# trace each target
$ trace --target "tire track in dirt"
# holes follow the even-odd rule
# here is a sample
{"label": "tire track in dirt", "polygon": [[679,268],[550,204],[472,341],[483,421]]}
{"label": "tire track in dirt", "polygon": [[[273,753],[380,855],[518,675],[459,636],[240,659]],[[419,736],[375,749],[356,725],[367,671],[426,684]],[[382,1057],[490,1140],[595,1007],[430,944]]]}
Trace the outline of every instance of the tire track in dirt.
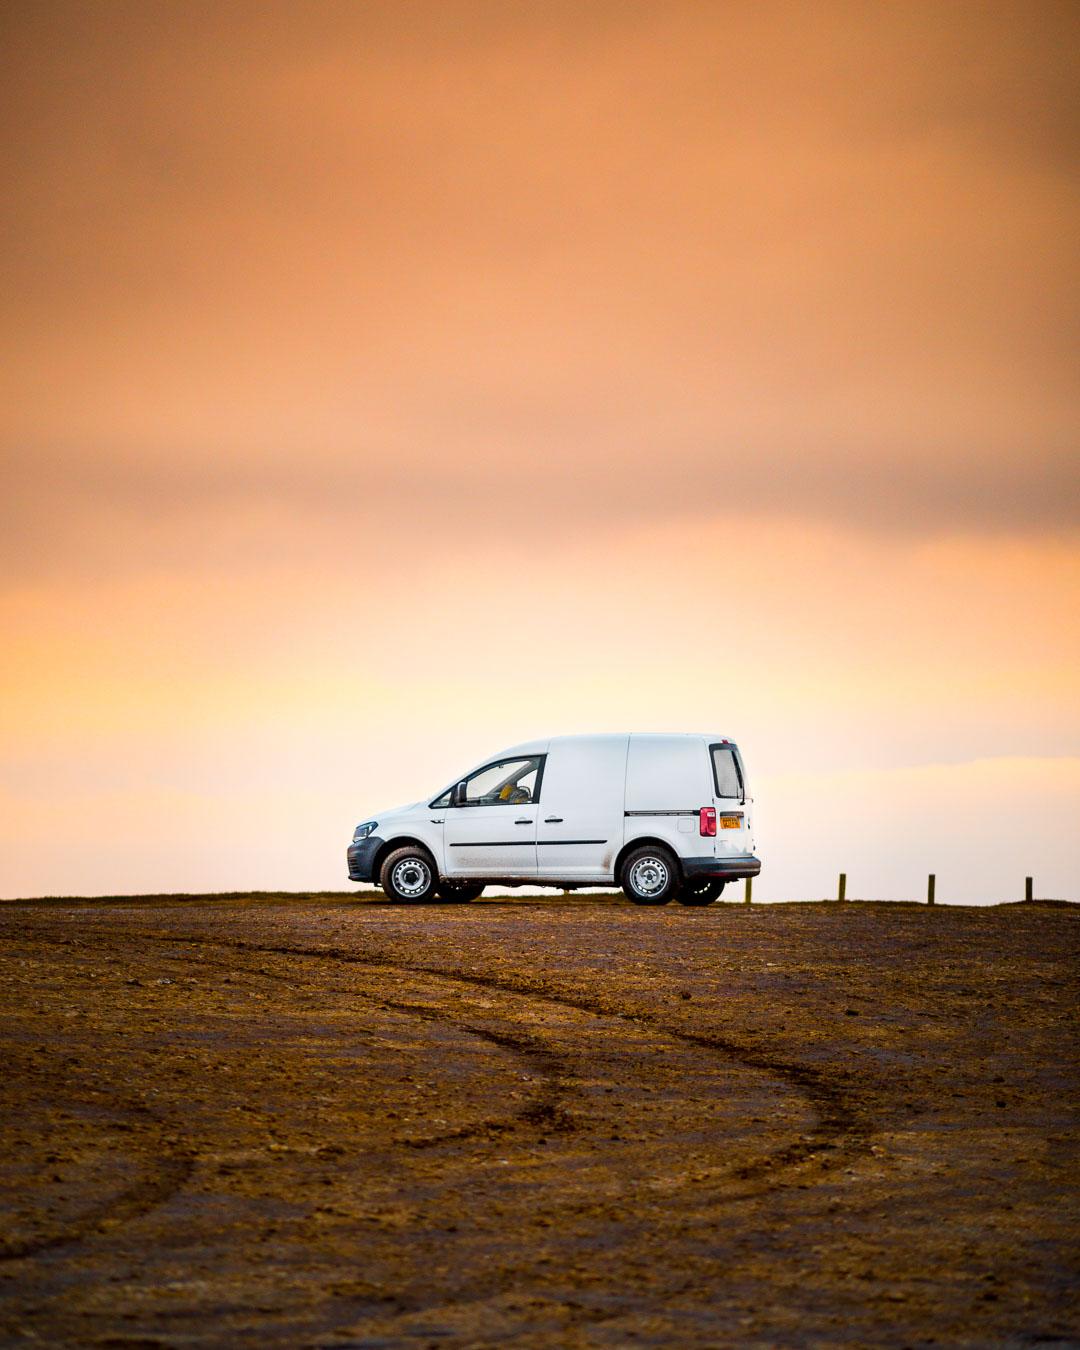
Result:
{"label": "tire track in dirt", "polygon": [[111,1199],[92,1209],[78,1219],[67,1224],[59,1231],[42,1238],[19,1240],[4,1240],[0,1248],[0,1262],[20,1260],[88,1242],[104,1231],[113,1231],[151,1212],[166,1202],[183,1188],[194,1170],[195,1155],[178,1152],[152,1160],[152,1173]]}
{"label": "tire track in dirt", "polygon": [[[869,1130],[861,1112],[846,1100],[842,1091],[817,1070],[776,1059],[724,1037],[669,1027],[648,1011],[627,1012],[602,999],[577,997],[536,988],[524,982],[423,965],[405,965],[332,947],[323,948],[131,932],[125,935],[139,941],[266,956],[273,955],[356,966],[493,992],[649,1029],[662,1036],[722,1056],[746,1069],[777,1079],[810,1100],[818,1120],[807,1137],[790,1142],[726,1173],[728,1177],[745,1184],[725,1200],[738,1200],[784,1188],[791,1170],[813,1165],[823,1174],[868,1145]],[[463,1128],[417,1139],[400,1138],[390,1141],[397,1147],[425,1149],[462,1141],[479,1134],[504,1131],[519,1123],[547,1130],[558,1128],[560,1117],[560,1079],[567,1077],[564,1063],[540,1041],[476,1025],[439,1009],[353,990],[363,1001],[410,1016],[445,1024],[524,1058],[541,1077],[546,1090],[520,1111]],[[91,1240],[102,1227],[114,1230],[156,1209],[183,1188],[199,1163],[195,1151],[154,1159],[156,1172],[49,1237],[8,1244],[0,1252],[0,1261],[17,1260]],[[280,983],[280,976],[248,969],[243,975]],[[205,963],[236,973],[235,965],[202,957]],[[146,1107],[132,1105],[131,1111],[145,1114]]]}
{"label": "tire track in dirt", "polygon": [[538,1041],[481,1028],[426,1006],[381,999],[375,995],[360,994],[366,1001],[429,1021],[442,1022],[519,1055],[535,1065],[541,1074],[547,1090],[528,1106],[501,1120],[481,1121],[472,1126],[419,1140],[399,1140],[393,1141],[409,1148],[426,1148],[470,1138],[479,1134],[507,1130],[513,1122],[555,1129],[560,1119],[560,1104],[559,1080],[565,1076],[558,1057]]}
{"label": "tire track in dirt", "polygon": [[[579,998],[537,989],[525,983],[425,965],[404,965],[337,949],[220,940],[211,945],[236,951],[323,961],[487,991],[631,1025],[722,1057],[792,1087],[812,1104],[819,1120],[807,1138],[794,1140],[728,1172],[718,1171],[709,1178],[710,1207],[755,1199],[805,1183],[815,1170],[820,1181],[850,1158],[870,1146],[870,1130],[861,1110],[847,1100],[842,1088],[807,1066],[787,1063],[723,1037],[670,1028],[651,1013],[622,1011],[598,999]],[[400,1322],[446,1306],[445,1298],[399,1296],[396,1310],[372,1338],[365,1334],[356,1344],[394,1343],[420,1334]],[[480,1303],[502,1288],[502,1281],[475,1275],[458,1283],[455,1301]],[[571,1301],[575,1311],[566,1327],[596,1326],[625,1317],[625,1310],[609,1313]],[[339,1350],[349,1343],[333,1333],[304,1340],[311,1350]],[[445,1012],[422,1005],[395,1003],[399,1007],[434,1021],[453,1020]],[[567,1200],[552,1207],[552,1211],[567,1216],[592,1207]],[[671,1293],[690,1287],[674,1276]],[[619,1226],[622,1218],[608,1205],[609,1220]],[[739,1184],[737,1190],[729,1189],[732,1179]],[[359,994],[377,1000],[379,996]]]}
{"label": "tire track in dirt", "polygon": [[[515,982],[496,980],[463,972],[448,973],[433,967],[388,966],[376,962],[381,968],[440,977],[452,981],[503,992],[597,1016],[643,1025],[671,1039],[721,1054],[744,1067],[781,1080],[810,1099],[818,1116],[817,1137],[814,1141],[800,1141],[736,1170],[733,1174],[746,1181],[768,1170],[809,1160],[816,1150],[841,1151],[838,1141],[845,1138],[843,1153],[845,1157],[868,1146],[869,1127],[861,1120],[861,1113],[848,1103],[842,1091],[817,1071],[764,1056],[726,1038],[670,1028],[648,1013],[626,1013],[599,1002],[552,994]],[[357,960],[350,956],[335,959]]]}
{"label": "tire track in dirt", "polygon": [[[621,1023],[634,1030],[636,1043],[644,1032],[722,1059],[792,1089],[812,1106],[817,1119],[804,1136],[733,1167],[716,1169],[678,1184],[697,1187],[704,1210],[772,1193],[800,1180],[804,1185],[815,1167],[820,1178],[864,1142],[858,1109],[850,1108],[841,1089],[802,1065],[792,1065],[723,1037],[668,1027],[657,1014],[614,1007],[610,1001],[538,988],[525,980],[444,969],[425,964],[406,965],[336,947],[314,947],[130,931],[123,936],[133,941],[178,949],[167,959],[183,962],[192,958],[241,978],[287,988],[291,973],[299,989],[321,988],[309,972],[319,963],[400,977],[423,998],[447,999],[447,991],[478,990],[499,996],[488,1016],[495,1021],[514,1021],[514,1001]],[[350,983],[347,996],[405,1016],[445,1024],[522,1058],[544,1083],[543,1091],[521,1110],[501,1120],[481,1122],[437,1136],[389,1139],[390,1149],[432,1149],[467,1141],[473,1135],[525,1125],[542,1134],[559,1130],[560,1081],[576,1076],[568,1061],[535,1037],[477,1024],[441,1006],[365,991]],[[128,1193],[72,1230],[17,1255],[31,1256],[42,1250],[90,1243],[96,1227],[106,1222],[114,1230],[145,1215],[183,1189],[200,1163],[195,1149],[184,1161],[184,1169],[143,1194]],[[625,1185],[625,1195],[612,1202],[566,1197],[549,1206],[548,1213],[578,1220],[617,1232],[636,1220],[634,1194],[646,1179],[633,1170],[625,1171],[616,1154],[607,1164]],[[446,1291],[433,1295],[415,1275],[382,1313],[365,1312],[393,1337],[414,1335],[399,1322],[446,1306]],[[502,1279],[478,1269],[455,1281],[453,1304],[483,1303],[500,1292]],[[307,971],[255,969],[247,960],[230,959],[229,952],[237,958],[277,957],[309,963]],[[334,1330],[305,1327],[292,1343],[314,1347],[340,1345]],[[622,1315],[583,1305],[570,1322],[600,1323]],[[589,1041],[609,1032],[587,1024],[581,1028],[583,1054],[589,1054]],[[572,1035],[574,1019],[564,1019],[549,1035]],[[591,1131],[584,1136],[592,1147],[602,1138]],[[537,1279],[535,1262],[528,1261],[529,1279]],[[626,1100],[631,1111],[640,1099],[631,1093]]]}
{"label": "tire track in dirt", "polygon": [[[538,1040],[481,1027],[424,1005],[402,1002],[352,989],[351,994],[376,1007],[447,1024],[467,1034],[520,1057],[537,1072],[546,1086],[546,1091],[522,1110],[500,1118],[482,1120],[469,1127],[419,1139],[397,1137],[391,1140],[394,1145],[416,1149],[462,1140],[488,1132],[504,1132],[516,1121],[532,1124],[546,1123],[551,1126],[559,1120],[559,1079],[565,1076],[565,1069],[558,1057]],[[251,969],[243,971],[246,977],[281,984],[280,978],[270,973]],[[228,962],[204,959],[202,965],[237,974],[237,966]],[[198,941],[184,939],[186,945],[203,947],[208,944]],[[213,943],[214,946],[236,947],[233,943]]]}
{"label": "tire track in dirt", "polygon": [[[189,1151],[168,1146],[164,1140],[168,1124],[143,1103],[130,1099],[119,1103],[115,1114],[125,1120],[133,1119],[151,1127],[152,1137],[142,1149],[128,1150],[125,1156],[135,1162],[141,1175],[138,1180],[96,1205],[90,1205],[81,1215],[54,1224],[54,1231],[40,1237],[14,1238],[0,1237],[0,1262],[16,1261],[86,1242],[99,1232],[115,1229],[154,1210],[182,1189],[194,1168],[194,1157]],[[58,939],[59,945],[83,947],[85,943],[69,938]]]}
{"label": "tire track in dirt", "polygon": [[[0,1262],[21,1260],[85,1243],[106,1231],[113,1232],[160,1207],[183,1189],[199,1163],[198,1150],[173,1151],[165,1156],[139,1158],[140,1166],[151,1174],[46,1236],[21,1240],[0,1238]],[[558,1082],[563,1067],[549,1049],[536,1040],[481,1028],[422,1005],[416,1005],[352,991],[365,1002],[409,1016],[442,1022],[522,1059],[541,1079],[546,1089],[521,1110],[499,1118],[483,1119],[468,1127],[422,1138],[394,1138],[391,1145],[411,1149],[425,1149],[466,1140],[477,1135],[506,1132],[515,1122],[553,1129],[559,1120]],[[115,1113],[120,1119],[150,1117],[162,1132],[169,1127],[139,1102],[118,1105]],[[203,959],[203,964],[236,974],[235,963]],[[247,969],[244,976],[280,983],[280,978]],[[137,934],[141,940],[166,941],[159,937]],[[201,942],[186,942],[200,948],[209,944]],[[232,942],[213,945],[236,948]],[[60,945],[72,945],[70,939],[62,939]],[[92,945],[84,941],[76,944],[82,948]]]}
{"label": "tire track in dirt", "polygon": [[177,943],[260,954],[291,956],[384,970],[406,976],[422,976],[501,993],[648,1028],[672,1040],[721,1055],[741,1067],[780,1081],[810,1102],[818,1119],[807,1137],[793,1141],[731,1171],[729,1175],[749,1185],[729,1200],[749,1198],[783,1188],[787,1183],[784,1173],[813,1167],[822,1173],[830,1172],[845,1161],[869,1148],[873,1124],[864,1109],[822,1071],[774,1057],[726,1037],[671,1028],[649,1012],[628,1012],[602,1000],[567,996],[516,981],[423,965],[403,965],[375,956],[364,956],[336,947],[312,947],[143,933],[134,935],[149,941]]}

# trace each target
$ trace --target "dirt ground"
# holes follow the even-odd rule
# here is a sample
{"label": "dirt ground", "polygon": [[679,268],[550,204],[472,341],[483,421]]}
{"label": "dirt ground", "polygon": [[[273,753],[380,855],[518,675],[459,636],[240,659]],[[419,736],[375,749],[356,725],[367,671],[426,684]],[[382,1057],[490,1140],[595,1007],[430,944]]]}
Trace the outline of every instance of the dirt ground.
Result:
{"label": "dirt ground", "polygon": [[474,1346],[1080,1345],[1077,986],[1080,909],[1032,904],[986,909],[864,904],[643,909],[581,898],[416,908],[298,898],[14,903],[0,906],[3,1090],[0,1186],[0,1336],[4,1345],[323,1347]]}

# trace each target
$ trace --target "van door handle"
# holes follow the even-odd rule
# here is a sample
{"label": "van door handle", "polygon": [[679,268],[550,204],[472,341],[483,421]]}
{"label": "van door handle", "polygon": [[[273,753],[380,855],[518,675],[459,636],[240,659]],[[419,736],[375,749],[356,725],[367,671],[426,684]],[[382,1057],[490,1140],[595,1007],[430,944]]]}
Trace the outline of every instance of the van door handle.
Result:
{"label": "van door handle", "polygon": [[560,817],[553,816],[545,818],[545,823],[563,823],[563,819],[564,818]]}
{"label": "van door handle", "polygon": [[520,825],[529,825],[533,823],[532,818],[523,818],[515,820],[515,824]]}

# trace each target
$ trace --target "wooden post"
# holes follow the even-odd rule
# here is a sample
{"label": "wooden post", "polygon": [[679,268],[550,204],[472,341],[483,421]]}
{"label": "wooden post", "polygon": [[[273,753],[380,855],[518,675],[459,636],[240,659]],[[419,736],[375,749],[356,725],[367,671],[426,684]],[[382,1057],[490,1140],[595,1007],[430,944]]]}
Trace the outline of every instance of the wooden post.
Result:
{"label": "wooden post", "polygon": [[752,904],[752,877],[747,876],[745,880],[745,890],[744,903],[748,904]]}
{"label": "wooden post", "polygon": [[846,886],[847,878],[846,873],[840,873],[839,878],[838,893],[837,898],[838,902],[844,902],[846,895]]}
{"label": "wooden post", "polygon": [[928,905],[934,906],[935,902],[936,874],[929,874],[928,878],[927,901]]}
{"label": "wooden post", "polygon": [[1032,902],[1033,898],[1033,878],[1029,876],[1025,878],[1025,900],[1028,902]]}

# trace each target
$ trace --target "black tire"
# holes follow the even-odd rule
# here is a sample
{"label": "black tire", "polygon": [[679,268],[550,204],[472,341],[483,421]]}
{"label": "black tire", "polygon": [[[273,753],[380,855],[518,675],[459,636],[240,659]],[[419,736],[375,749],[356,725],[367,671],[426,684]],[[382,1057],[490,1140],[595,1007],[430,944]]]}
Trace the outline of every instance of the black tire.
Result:
{"label": "black tire", "polygon": [[431,855],[420,846],[406,845],[391,852],[385,859],[380,870],[380,884],[389,899],[399,903],[424,903],[434,899],[438,878],[438,873]]}
{"label": "black tire", "polygon": [[684,882],[675,898],[681,904],[685,906],[705,906],[713,903],[723,891],[725,883],[723,879],[708,878],[700,880]]}
{"label": "black tire", "polygon": [[448,903],[466,903],[476,899],[483,893],[484,884],[465,881],[459,882],[443,879],[438,882],[436,889],[439,898]]}
{"label": "black tire", "polygon": [[622,864],[620,882],[624,893],[631,902],[640,905],[664,905],[677,893],[681,881],[677,863],[673,854],[665,846],[645,844],[636,848],[629,853]]}

